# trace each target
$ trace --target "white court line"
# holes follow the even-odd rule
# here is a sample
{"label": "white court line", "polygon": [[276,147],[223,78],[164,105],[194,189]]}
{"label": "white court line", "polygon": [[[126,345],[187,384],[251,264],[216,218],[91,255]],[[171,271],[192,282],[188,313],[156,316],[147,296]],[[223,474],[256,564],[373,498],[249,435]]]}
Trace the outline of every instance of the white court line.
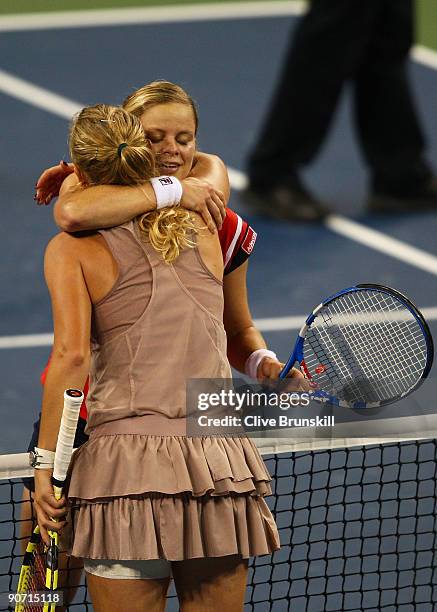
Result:
{"label": "white court line", "polygon": [[[419,249],[399,240],[340,215],[330,214],[323,224],[332,231],[361,244],[409,264],[437,276],[437,257],[423,250]],[[243,190],[247,184],[247,176],[243,173],[234,169],[229,169],[229,176],[231,185],[235,190]]]}
{"label": "white court line", "polygon": [[110,9],[54,12],[8,15],[0,17],[0,32],[28,31],[36,30],[133,25],[158,23],[187,22],[221,20],[243,19],[301,15],[306,9],[306,2],[295,0],[291,2],[279,0],[268,2],[259,2],[213,3],[191,4],[176,6]]}
{"label": "white court line", "polygon": [[[261,331],[266,332],[275,331],[298,330],[301,328],[308,315],[301,315],[299,316],[264,318],[256,319],[254,322],[257,328]],[[433,321],[437,320],[437,307],[427,307],[419,309],[427,321]]]}
{"label": "white court line", "polygon": [[[168,23],[223,20],[276,17],[283,16],[301,16],[307,9],[307,2],[299,0],[288,1],[278,0],[268,2],[242,2],[218,4],[214,3],[190,4],[178,6],[110,9],[75,11],[63,11],[5,15],[0,17],[0,32],[29,31],[37,30],[132,25],[160,23]],[[414,60],[431,68],[437,69],[437,52],[418,44],[413,49],[411,54]]]}
{"label": "white court line", "polygon": [[6,336],[0,337],[0,349],[24,348],[28,348],[46,346],[51,346],[53,343],[53,334],[49,333],[43,334],[20,335],[12,336]]}
{"label": "white court line", "polygon": [[429,48],[420,45],[416,45],[412,50],[411,55],[414,60],[418,63],[422,64],[432,69],[437,70],[437,52]]}
{"label": "white court line", "polygon": [[437,276],[437,257],[425,251],[412,246],[404,242],[342,216],[333,214],[328,216],[324,223],[327,228],[341,235],[361,244],[409,264]]}
{"label": "white court line", "polygon": [[[329,229],[346,237],[426,271],[437,276],[437,257],[424,251],[351,220],[339,215],[330,215],[325,224]],[[69,120],[83,105],[78,102],[73,101],[15,76],[0,69],[0,91],[29,104],[52,113]],[[8,337],[0,338],[0,348],[9,348],[23,346],[45,346],[51,344],[52,340],[47,338],[47,334],[19,337],[14,340]],[[413,58],[437,70],[437,53],[423,47],[416,47],[413,51]],[[260,320],[260,325],[264,320],[267,327],[259,327],[264,331],[269,331],[275,329],[295,329],[295,321],[303,319],[298,317],[292,317],[292,322],[285,323],[280,317],[277,323],[270,319]],[[241,171],[229,167],[229,174],[231,185],[235,190],[243,190],[247,184],[247,176]],[[245,5],[258,3],[244,3]],[[0,18],[0,23],[4,18]]]}
{"label": "white court line", "polygon": [[[53,343],[53,334],[47,333],[45,334],[19,335],[15,336],[6,336],[0,337],[0,349],[31,348],[36,347],[51,346]],[[296,316],[264,318],[259,318],[254,320],[254,324],[259,330],[263,332],[282,331],[299,330],[308,315],[296,315]],[[427,321],[437,321],[437,307],[428,307],[419,309]]]}
{"label": "white court line", "polygon": [[78,103],[50,91],[42,87],[35,85],[12,74],[0,69],[0,92],[1,92],[26,103],[66,119],[70,120],[72,116],[82,108],[83,104]]}
{"label": "white court line", "polygon": [[[325,226],[332,231],[357,242],[432,274],[437,276],[437,257],[431,254],[385,234],[342,216],[332,214],[325,220]],[[29,104],[70,120],[72,115],[78,111],[82,106],[79,102],[75,102],[15,76],[0,69],[0,91]],[[229,168],[229,176],[232,189],[241,190],[247,186],[247,176],[242,172],[236,169]]]}
{"label": "white court line", "polygon": [[[299,0],[286,1],[280,0],[266,2],[242,2],[218,4],[214,3],[190,4],[178,6],[109,9],[73,11],[62,11],[6,15],[0,16],[0,32],[29,31],[36,30],[115,26],[178,22],[228,20],[243,18],[263,18],[285,16],[301,16],[307,9],[307,2]],[[437,52],[423,46],[417,45],[412,49],[412,56],[414,60],[431,68],[437,69]]]}

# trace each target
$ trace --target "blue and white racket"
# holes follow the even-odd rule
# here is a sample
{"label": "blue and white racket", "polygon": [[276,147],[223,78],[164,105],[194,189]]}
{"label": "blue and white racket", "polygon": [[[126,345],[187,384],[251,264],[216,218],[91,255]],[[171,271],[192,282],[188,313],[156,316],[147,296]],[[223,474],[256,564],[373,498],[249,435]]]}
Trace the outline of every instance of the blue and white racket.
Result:
{"label": "blue and white racket", "polygon": [[318,305],[308,317],[300,332],[293,351],[280,376],[282,380],[297,362],[305,376],[315,384],[315,389],[311,393],[313,399],[335,405],[356,408],[378,407],[392,403],[410,394],[419,387],[430,371],[434,353],[432,336],[424,317],[410,300],[394,289],[374,284],[360,284],[337,292]]}

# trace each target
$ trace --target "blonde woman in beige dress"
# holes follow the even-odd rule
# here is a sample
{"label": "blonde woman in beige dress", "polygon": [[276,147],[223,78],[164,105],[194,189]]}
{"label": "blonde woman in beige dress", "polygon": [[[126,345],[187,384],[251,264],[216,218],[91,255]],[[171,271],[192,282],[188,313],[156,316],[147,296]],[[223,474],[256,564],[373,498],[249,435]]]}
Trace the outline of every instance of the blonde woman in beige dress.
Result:
{"label": "blonde woman in beige dress", "polygon": [[[270,553],[279,547],[278,531],[264,498],[270,491],[270,477],[255,447],[247,438],[187,437],[185,426],[185,385],[188,378],[231,378],[223,320],[223,258],[217,235],[207,231],[198,215],[171,206],[116,227],[79,237],[61,232],[48,245],[45,258],[45,273],[52,301],[55,337],[52,361],[45,385],[39,447],[50,451],[55,448],[64,388],[81,387],[91,372],[87,430],[91,439],[75,453],[68,494],[72,507],[71,554],[83,559],[95,612],[114,609],[127,612],[164,610],[169,581],[172,574],[183,612],[213,612],[223,607],[236,612],[243,609],[248,557]],[[130,184],[142,189],[144,181],[156,174],[155,159],[137,118],[120,109],[100,105],[84,109],[73,124],[70,141],[72,159],[82,184]],[[66,500],[55,501],[51,492],[51,470],[35,470],[35,507],[43,538],[47,541],[47,529],[62,530]],[[277,374],[282,364],[271,358],[263,361],[269,375]],[[193,118],[187,115],[187,131],[194,134]],[[237,357],[243,364],[254,348],[248,346],[246,354]],[[191,163],[187,149],[181,165]],[[61,519],[56,525],[50,517]]]}

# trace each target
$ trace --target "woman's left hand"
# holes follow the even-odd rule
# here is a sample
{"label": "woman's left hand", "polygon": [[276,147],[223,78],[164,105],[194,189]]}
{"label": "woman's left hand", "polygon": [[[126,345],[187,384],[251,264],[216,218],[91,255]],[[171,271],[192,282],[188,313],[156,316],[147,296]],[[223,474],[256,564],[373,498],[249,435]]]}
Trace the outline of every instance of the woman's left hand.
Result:
{"label": "woman's left hand", "polygon": [[[280,362],[277,360],[270,357],[265,357],[258,366],[257,377],[259,381],[270,380],[277,380],[285,364]],[[309,391],[312,387],[310,381],[305,378],[301,371],[296,368],[292,368],[285,378],[289,379],[286,389],[290,391],[303,392]]]}
{"label": "woman's left hand", "polygon": [[58,196],[60,189],[65,178],[75,171],[73,164],[67,164],[65,161],[61,160],[58,165],[54,166],[43,171],[36,184],[36,192],[34,198],[38,205],[48,205],[54,197]]}
{"label": "woman's left hand", "polygon": [[209,230],[212,233],[221,228],[224,219],[226,215],[226,205],[224,196],[222,192],[214,188],[208,181],[197,179],[193,177],[188,177],[182,181],[183,193],[180,205],[184,208],[194,211],[201,215]]}
{"label": "woman's left hand", "polygon": [[34,473],[35,484],[34,507],[42,539],[47,546],[50,542],[49,531],[55,531],[60,532],[66,524],[65,517],[67,510],[67,501],[64,495],[59,500],[55,499],[52,482],[52,470],[37,469]]}

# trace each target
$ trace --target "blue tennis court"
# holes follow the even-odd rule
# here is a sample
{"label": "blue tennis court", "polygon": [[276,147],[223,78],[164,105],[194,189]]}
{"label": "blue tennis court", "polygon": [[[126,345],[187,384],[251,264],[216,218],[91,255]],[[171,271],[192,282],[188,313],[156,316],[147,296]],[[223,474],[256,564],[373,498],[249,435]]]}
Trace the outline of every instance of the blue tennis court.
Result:
{"label": "blue tennis court", "polygon": [[[437,213],[372,216],[366,212],[366,174],[353,133],[349,94],[347,90],[325,146],[315,164],[304,174],[309,186],[334,212],[323,226],[271,221],[252,215],[238,194],[244,182],[245,158],[257,134],[266,109],[289,34],[299,17],[290,14],[252,18],[247,16],[181,21],[81,27],[3,28],[0,16],[0,131],[2,135],[0,148],[3,222],[0,249],[2,264],[2,293],[0,299],[0,351],[2,426],[0,437],[1,454],[25,451],[41,401],[39,378],[50,352],[51,312],[43,275],[43,256],[46,243],[56,232],[50,208],[37,207],[32,200],[34,184],[42,169],[66,157],[69,108],[101,102],[117,104],[136,87],[159,77],[179,83],[192,94],[200,109],[199,147],[219,155],[230,166],[233,188],[230,206],[250,221],[258,235],[257,247],[249,268],[249,294],[252,311],[270,347],[285,359],[299,325],[294,318],[305,315],[324,297],[344,287],[361,282],[381,283],[404,291],[423,311],[437,337],[437,301],[435,287],[437,272]],[[437,54],[433,61],[411,61],[411,71],[417,102],[429,143],[428,159],[437,159]],[[428,387],[435,388],[435,369]],[[284,603],[273,610],[288,610]],[[425,604],[421,611],[432,612]]]}
{"label": "blue tennis court", "polygon": [[[267,105],[290,29],[298,17],[248,18],[147,25],[51,29],[2,32],[0,36],[1,70],[79,105],[101,102],[118,103],[134,88],[155,78],[164,78],[178,82],[194,95],[200,109],[200,148],[220,155],[233,170],[244,171],[245,157],[255,137]],[[420,308],[436,307],[434,284],[437,268],[435,232],[437,217],[431,213],[378,217],[365,214],[366,175],[354,139],[347,91],[328,140],[316,164],[306,172],[307,184],[338,213],[361,224],[346,237],[326,227],[275,222],[250,215],[235,188],[229,205],[248,218],[259,235],[256,252],[251,261],[249,283],[251,308],[256,319],[303,315],[328,294],[344,286],[367,281],[389,285],[406,292]],[[42,270],[44,247],[56,230],[50,209],[38,208],[32,201],[34,183],[41,169],[67,156],[67,118],[68,109],[58,108],[57,113],[34,106],[34,96],[28,94],[28,102],[0,92],[1,106],[3,212],[1,321],[0,337],[50,333],[51,315]],[[9,416],[1,435],[2,452],[23,451],[21,428],[24,419],[30,422],[38,410],[40,399],[39,374],[50,351],[48,347],[6,348],[0,351],[3,379],[1,403]],[[414,61],[411,68],[417,100],[429,141],[429,159],[435,159],[437,151],[437,120],[433,102],[437,95],[437,71]],[[409,262],[409,252],[393,257],[357,242],[362,225],[423,251],[429,267],[428,271]],[[295,331],[266,332],[267,341],[281,355],[286,355]],[[245,177],[230,175],[237,187]]]}

